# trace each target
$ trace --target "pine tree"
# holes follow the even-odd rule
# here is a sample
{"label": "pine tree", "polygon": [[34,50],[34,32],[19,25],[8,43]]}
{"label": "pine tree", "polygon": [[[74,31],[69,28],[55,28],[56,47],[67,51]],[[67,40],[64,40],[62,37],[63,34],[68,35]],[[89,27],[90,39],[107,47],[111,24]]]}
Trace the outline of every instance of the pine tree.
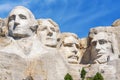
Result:
{"label": "pine tree", "polygon": [[64,78],[64,80],[73,80],[72,76],[71,76],[68,72]]}
{"label": "pine tree", "polygon": [[81,76],[82,80],[86,79],[85,78],[86,73],[87,73],[83,67],[81,71]]}
{"label": "pine tree", "polygon": [[97,72],[93,79],[94,80],[104,80],[103,76],[98,72]]}

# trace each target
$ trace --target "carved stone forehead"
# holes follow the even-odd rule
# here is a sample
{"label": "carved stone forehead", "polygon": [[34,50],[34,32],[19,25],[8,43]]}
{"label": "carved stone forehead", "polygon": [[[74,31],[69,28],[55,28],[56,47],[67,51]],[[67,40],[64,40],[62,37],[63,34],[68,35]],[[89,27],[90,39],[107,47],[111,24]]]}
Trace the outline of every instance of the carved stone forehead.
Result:
{"label": "carved stone forehead", "polygon": [[69,36],[64,38],[64,43],[78,43],[79,42],[77,38],[76,40],[76,38],[72,36]]}
{"label": "carved stone forehead", "polygon": [[42,20],[42,21],[41,25],[52,26],[52,24],[47,20]]}
{"label": "carved stone forehead", "polygon": [[93,41],[102,40],[100,39],[108,40],[109,39],[109,35],[105,32],[100,32],[94,36],[92,41]]}
{"label": "carved stone forehead", "polygon": [[9,16],[13,15],[16,14],[14,15],[18,14],[22,14],[27,16],[32,19],[36,19],[35,18],[31,11],[28,9],[22,6],[18,6],[16,7],[10,12]]}
{"label": "carved stone forehead", "polygon": [[44,27],[54,27],[57,32],[60,32],[59,27],[57,23],[50,19],[42,19],[38,20],[38,22],[40,26],[39,25],[38,30],[40,30]]}
{"label": "carved stone forehead", "polygon": [[76,34],[72,33],[63,33],[60,35],[62,35],[61,39],[66,43],[78,43],[79,41],[78,36]]}

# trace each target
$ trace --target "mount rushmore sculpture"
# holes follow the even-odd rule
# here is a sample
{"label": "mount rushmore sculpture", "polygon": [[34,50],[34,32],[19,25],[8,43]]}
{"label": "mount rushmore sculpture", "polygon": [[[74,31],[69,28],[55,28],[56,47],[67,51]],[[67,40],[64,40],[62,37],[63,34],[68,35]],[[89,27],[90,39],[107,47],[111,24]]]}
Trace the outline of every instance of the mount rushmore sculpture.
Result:
{"label": "mount rushmore sculpture", "polygon": [[[65,75],[68,73],[72,75],[73,79],[74,80],[81,80],[80,77],[80,73],[79,71],[83,68],[81,67],[85,67],[88,72],[86,76],[90,77],[92,76],[91,72],[98,72],[102,70],[107,74],[103,74],[105,79],[106,80],[110,80],[110,78],[106,77],[107,76],[108,76],[111,70],[115,70],[111,73],[112,77],[111,79],[118,80],[120,79],[119,76],[120,76],[119,69],[115,68],[118,67],[120,62],[119,63],[120,53],[119,54],[120,46],[119,44],[120,40],[119,25],[117,22],[117,27],[115,22],[114,22],[113,26],[92,28],[89,33],[87,38],[81,39],[74,33],[66,32],[62,32],[61,34],[58,24],[51,19],[36,19],[30,10],[22,6],[18,6],[13,9],[12,9],[7,18],[3,19],[1,17],[0,22],[0,79],[3,80],[57,80],[64,80]],[[99,69],[94,71],[91,69],[98,67]],[[110,65],[115,63],[114,62],[118,62],[118,63],[114,65]]]}

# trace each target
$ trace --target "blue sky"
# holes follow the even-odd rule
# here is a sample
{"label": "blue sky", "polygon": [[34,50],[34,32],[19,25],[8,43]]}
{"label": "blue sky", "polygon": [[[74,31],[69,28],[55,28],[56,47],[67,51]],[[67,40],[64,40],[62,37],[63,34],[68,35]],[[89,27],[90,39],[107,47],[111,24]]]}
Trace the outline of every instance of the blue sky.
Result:
{"label": "blue sky", "polygon": [[35,15],[36,19],[43,18],[50,18],[52,19],[59,25],[61,32],[71,32],[76,34],[81,38],[83,37],[87,37],[89,32],[90,28],[100,26],[108,26],[112,24],[115,20],[120,18],[120,0],[0,0],[0,17],[2,18],[6,18],[11,10],[16,6],[21,5],[26,7],[30,9],[33,13]]}

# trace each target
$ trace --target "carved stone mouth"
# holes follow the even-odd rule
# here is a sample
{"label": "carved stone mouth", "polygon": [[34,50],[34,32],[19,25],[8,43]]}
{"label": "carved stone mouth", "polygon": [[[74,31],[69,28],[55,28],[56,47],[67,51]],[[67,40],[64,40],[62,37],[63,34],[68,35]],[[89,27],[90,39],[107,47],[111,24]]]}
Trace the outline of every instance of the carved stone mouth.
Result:
{"label": "carved stone mouth", "polygon": [[21,30],[24,31],[22,30],[26,31],[20,27],[15,27],[14,30],[16,31]]}
{"label": "carved stone mouth", "polygon": [[53,40],[53,38],[45,38],[48,40]]}
{"label": "carved stone mouth", "polygon": [[100,57],[104,54],[99,53],[98,55],[97,53],[97,57]]}
{"label": "carved stone mouth", "polygon": [[97,57],[100,57],[106,54],[102,52],[98,52],[100,53],[97,53]]}
{"label": "carved stone mouth", "polygon": [[78,58],[75,56],[70,57],[68,59],[68,63],[73,64],[77,64],[78,62]]}
{"label": "carved stone mouth", "polygon": [[69,57],[67,58],[74,59],[78,60],[79,59],[78,56],[72,55],[71,56],[67,56]]}

